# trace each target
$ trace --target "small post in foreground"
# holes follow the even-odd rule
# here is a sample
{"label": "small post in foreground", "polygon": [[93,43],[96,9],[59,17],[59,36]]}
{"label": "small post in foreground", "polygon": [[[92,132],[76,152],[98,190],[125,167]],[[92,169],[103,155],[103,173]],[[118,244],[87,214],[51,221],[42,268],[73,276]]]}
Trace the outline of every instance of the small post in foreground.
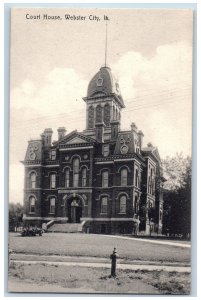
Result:
{"label": "small post in foreground", "polygon": [[115,247],[113,251],[114,252],[110,255],[111,263],[111,275],[112,277],[116,277],[116,261],[118,257],[117,252]]}

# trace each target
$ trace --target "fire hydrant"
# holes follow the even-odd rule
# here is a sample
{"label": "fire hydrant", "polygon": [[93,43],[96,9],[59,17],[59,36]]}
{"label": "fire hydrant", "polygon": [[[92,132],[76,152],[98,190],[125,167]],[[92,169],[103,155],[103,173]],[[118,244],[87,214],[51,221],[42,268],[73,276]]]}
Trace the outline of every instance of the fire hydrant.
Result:
{"label": "fire hydrant", "polygon": [[116,277],[116,261],[118,257],[118,255],[115,247],[113,251],[114,252],[110,255],[111,263],[111,275],[112,277]]}

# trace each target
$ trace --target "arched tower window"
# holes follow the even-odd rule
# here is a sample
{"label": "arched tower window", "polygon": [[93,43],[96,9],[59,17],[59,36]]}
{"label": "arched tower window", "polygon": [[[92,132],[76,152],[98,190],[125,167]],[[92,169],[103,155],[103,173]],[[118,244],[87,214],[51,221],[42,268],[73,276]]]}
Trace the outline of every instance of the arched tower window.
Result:
{"label": "arched tower window", "polygon": [[73,185],[74,187],[78,187],[79,183],[79,160],[78,158],[74,158],[73,163]]}
{"label": "arched tower window", "polygon": [[82,169],[82,187],[86,187],[87,183],[86,185],[87,179],[87,171],[85,167]]}
{"label": "arched tower window", "polygon": [[93,106],[90,106],[88,112],[88,128],[91,129],[94,127],[94,110]]}
{"label": "arched tower window", "polygon": [[102,121],[102,109],[100,105],[99,104],[96,108],[96,123],[101,123]]}
{"label": "arched tower window", "polygon": [[32,189],[36,188],[36,173],[34,172],[33,171],[30,175],[30,185]]}
{"label": "arched tower window", "polygon": [[121,186],[127,186],[127,182],[128,172],[127,168],[122,168],[121,171]]}
{"label": "arched tower window", "polygon": [[114,105],[113,108],[113,120],[116,120],[116,110]]}
{"label": "arched tower window", "polygon": [[110,124],[110,105],[109,104],[105,104],[104,109],[104,122],[106,126],[109,126]]}
{"label": "arched tower window", "polygon": [[120,120],[120,112],[121,111],[117,110],[117,120]]}
{"label": "arched tower window", "polygon": [[126,197],[127,196],[123,195],[121,197],[120,195],[119,204],[119,213],[126,214]]}

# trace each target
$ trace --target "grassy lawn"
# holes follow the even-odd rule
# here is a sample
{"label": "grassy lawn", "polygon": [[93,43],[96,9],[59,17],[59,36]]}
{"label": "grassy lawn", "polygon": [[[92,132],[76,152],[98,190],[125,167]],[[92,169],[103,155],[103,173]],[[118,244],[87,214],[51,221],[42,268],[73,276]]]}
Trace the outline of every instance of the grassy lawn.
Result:
{"label": "grassy lawn", "polygon": [[149,294],[177,294],[182,295],[190,293],[189,273],[180,274],[176,272],[156,271],[140,271],[118,270],[116,279],[109,276],[110,272],[108,269],[102,268],[98,269],[85,267],[71,266],[61,266],[40,264],[35,265],[11,262],[9,272],[9,290],[15,292],[48,292],[83,293],[114,293]]}
{"label": "grassy lawn", "polygon": [[113,238],[108,236],[85,234],[74,234],[52,233],[46,233],[41,237],[38,236],[34,237],[22,237],[18,234],[12,232],[9,236],[9,246],[14,252],[19,253],[46,255],[64,255],[100,257],[109,257],[112,252],[114,247],[116,246],[119,257],[123,259],[145,260],[152,261],[158,261],[183,262],[190,263],[190,248],[182,248],[173,246],[156,244],[146,243],[143,239],[138,241]]}

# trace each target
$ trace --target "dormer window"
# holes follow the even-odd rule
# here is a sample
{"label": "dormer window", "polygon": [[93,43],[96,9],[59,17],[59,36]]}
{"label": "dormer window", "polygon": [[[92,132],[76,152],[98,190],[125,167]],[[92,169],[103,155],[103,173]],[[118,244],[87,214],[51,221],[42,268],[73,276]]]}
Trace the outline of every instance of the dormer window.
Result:
{"label": "dormer window", "polygon": [[50,153],[50,160],[56,160],[56,150],[51,150]]}
{"label": "dormer window", "polygon": [[103,156],[106,157],[109,155],[109,144],[105,144],[107,145],[103,145],[103,150],[102,153],[103,151]]}
{"label": "dormer window", "polygon": [[96,82],[97,86],[102,86],[103,84],[103,78],[99,76],[99,77]]}

